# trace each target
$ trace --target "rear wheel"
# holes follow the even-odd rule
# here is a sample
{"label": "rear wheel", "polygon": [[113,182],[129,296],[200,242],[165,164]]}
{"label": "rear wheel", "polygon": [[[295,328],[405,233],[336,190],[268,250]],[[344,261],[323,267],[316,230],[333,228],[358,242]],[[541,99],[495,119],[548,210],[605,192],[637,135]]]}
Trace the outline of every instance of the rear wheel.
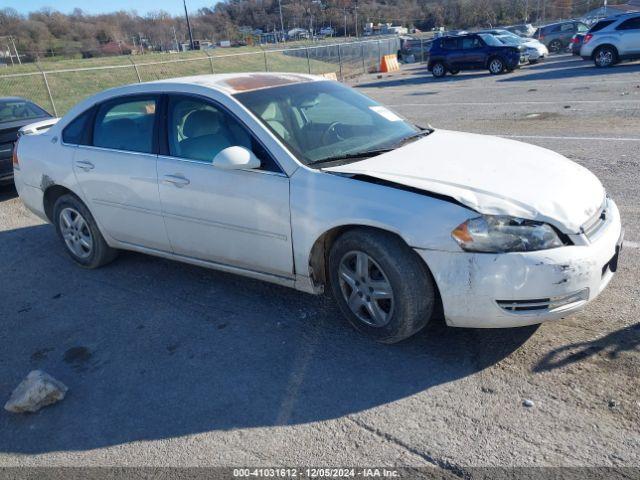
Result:
{"label": "rear wheel", "polygon": [[559,53],[562,49],[562,43],[558,40],[554,40],[549,44],[548,48],[551,53]]}
{"label": "rear wheel", "polygon": [[449,72],[452,75],[456,75],[461,71],[458,69],[450,69]]}
{"label": "rear wheel", "polygon": [[491,74],[496,75],[501,73],[505,70],[505,66],[503,61],[499,58],[495,57],[490,60],[489,65],[489,70]]}
{"label": "rear wheel", "polygon": [[333,294],[342,312],[356,329],[383,343],[395,343],[407,338],[422,329],[428,322],[432,314],[435,302],[435,288],[429,273],[416,253],[399,238],[389,233],[370,229],[356,229],[347,232],[337,239],[331,249],[329,256],[330,281]]}
{"label": "rear wheel", "polygon": [[617,60],[617,51],[612,47],[608,46],[604,46],[598,48],[594,54],[594,63],[596,67],[601,68],[606,68],[611,66],[615,64]]}
{"label": "rear wheel", "polygon": [[446,70],[445,65],[441,62],[437,62],[432,65],[432,73],[434,77],[439,78],[444,77],[446,74]]}
{"label": "rear wheel", "polygon": [[99,230],[95,221],[86,206],[74,195],[68,194],[60,197],[55,203],[53,217],[57,233],[65,246],[67,252],[75,262],[87,268],[97,268],[110,262],[117,256],[117,251],[108,246]]}

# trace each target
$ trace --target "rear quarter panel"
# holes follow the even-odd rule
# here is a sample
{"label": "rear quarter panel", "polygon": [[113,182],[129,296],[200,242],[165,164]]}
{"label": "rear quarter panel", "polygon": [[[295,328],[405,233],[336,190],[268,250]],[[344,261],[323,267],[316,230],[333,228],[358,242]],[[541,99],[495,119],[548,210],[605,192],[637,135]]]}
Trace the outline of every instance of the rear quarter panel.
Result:
{"label": "rear quarter panel", "polygon": [[[16,183],[21,183],[32,188],[37,188],[43,192],[52,185],[64,186],[82,198],[81,192],[76,187],[76,181],[72,167],[72,163],[75,147],[61,144],[59,136],[56,131],[50,130],[44,133],[36,135],[26,135],[21,137],[18,143],[17,155],[19,160],[19,171],[16,176]],[[42,206],[32,206],[37,208]]]}

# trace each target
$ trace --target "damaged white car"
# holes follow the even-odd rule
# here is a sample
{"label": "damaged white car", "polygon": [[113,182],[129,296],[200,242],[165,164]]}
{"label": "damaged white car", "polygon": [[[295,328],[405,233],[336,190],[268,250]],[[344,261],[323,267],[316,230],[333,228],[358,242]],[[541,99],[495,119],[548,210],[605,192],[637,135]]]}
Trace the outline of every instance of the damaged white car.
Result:
{"label": "damaged white car", "polygon": [[119,249],[132,250],[262,279],[315,294],[330,289],[343,313],[355,327],[382,342],[393,343],[418,332],[440,308],[448,325],[459,327],[516,327],[563,317],[585,306],[605,288],[616,270],[623,232],[617,206],[606,194],[601,182],[588,170],[552,151],[501,138],[416,127],[356,90],[319,77],[290,74],[239,74],[195,77],[132,85],[106,91],[80,103],[49,129],[42,125],[25,129],[14,156],[15,182],[24,204],[43,219],[52,223],[71,258],[84,267],[96,268],[114,259]]}

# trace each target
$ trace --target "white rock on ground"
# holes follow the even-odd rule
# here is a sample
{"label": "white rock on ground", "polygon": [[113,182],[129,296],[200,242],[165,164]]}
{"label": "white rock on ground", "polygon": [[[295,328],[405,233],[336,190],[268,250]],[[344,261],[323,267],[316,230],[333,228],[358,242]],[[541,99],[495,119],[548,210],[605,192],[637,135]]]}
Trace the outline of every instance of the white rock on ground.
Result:
{"label": "white rock on ground", "polygon": [[63,399],[68,389],[65,385],[48,374],[40,370],[35,370],[30,372],[27,376],[17,387],[12,393],[11,397],[4,406],[5,410],[15,413],[35,412],[43,407],[57,402]]}

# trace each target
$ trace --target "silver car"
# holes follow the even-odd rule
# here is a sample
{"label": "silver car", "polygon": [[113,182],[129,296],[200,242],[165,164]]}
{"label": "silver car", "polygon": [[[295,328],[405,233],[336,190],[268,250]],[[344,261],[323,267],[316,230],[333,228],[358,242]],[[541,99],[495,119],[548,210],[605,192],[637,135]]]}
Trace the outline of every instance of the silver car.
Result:
{"label": "silver car", "polygon": [[612,66],[622,60],[629,60],[640,59],[640,12],[635,12],[601,20],[594,25],[585,36],[580,52],[581,58],[593,60],[596,67],[604,68]]}

